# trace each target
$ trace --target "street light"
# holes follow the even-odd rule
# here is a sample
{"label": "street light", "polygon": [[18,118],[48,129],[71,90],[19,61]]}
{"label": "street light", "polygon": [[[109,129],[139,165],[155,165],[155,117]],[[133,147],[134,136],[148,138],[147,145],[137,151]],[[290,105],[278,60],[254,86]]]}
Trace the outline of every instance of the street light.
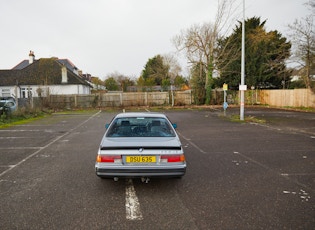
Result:
{"label": "street light", "polygon": [[243,0],[243,10],[242,29],[242,46],[241,65],[241,85],[239,86],[240,94],[240,120],[244,120],[244,103],[245,105],[244,93],[246,89],[245,80],[245,0]]}

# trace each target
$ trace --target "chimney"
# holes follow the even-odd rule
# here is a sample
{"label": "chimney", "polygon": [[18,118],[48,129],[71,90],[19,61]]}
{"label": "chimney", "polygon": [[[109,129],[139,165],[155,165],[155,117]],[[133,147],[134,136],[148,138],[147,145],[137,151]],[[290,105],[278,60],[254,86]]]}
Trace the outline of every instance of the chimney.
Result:
{"label": "chimney", "polygon": [[34,52],[32,51],[30,51],[29,56],[29,64],[32,64],[34,62],[35,58]]}
{"label": "chimney", "polygon": [[67,69],[65,65],[63,65],[61,69],[62,75],[62,82],[60,83],[67,83],[68,82],[67,73]]}

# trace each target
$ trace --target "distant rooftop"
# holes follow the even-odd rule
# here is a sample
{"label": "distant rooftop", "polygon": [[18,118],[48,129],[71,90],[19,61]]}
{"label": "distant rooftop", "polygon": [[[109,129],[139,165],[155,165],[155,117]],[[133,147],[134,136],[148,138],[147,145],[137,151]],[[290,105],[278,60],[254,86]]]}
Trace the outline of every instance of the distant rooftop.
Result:
{"label": "distant rooftop", "polygon": [[[57,61],[61,64],[66,66],[67,68],[68,69],[72,71],[76,71],[77,73],[78,69],[70,60],[66,59],[60,59],[56,58]],[[24,60],[19,63],[19,64],[12,68],[12,70],[19,70],[23,69],[28,66],[30,65],[29,60]]]}

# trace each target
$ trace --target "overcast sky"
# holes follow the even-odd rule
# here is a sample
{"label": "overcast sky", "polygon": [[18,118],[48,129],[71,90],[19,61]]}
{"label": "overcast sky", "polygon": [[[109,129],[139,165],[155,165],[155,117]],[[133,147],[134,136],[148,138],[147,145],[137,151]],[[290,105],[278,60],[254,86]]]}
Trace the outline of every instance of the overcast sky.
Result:
{"label": "overcast sky", "polygon": [[[179,34],[181,30],[187,29],[193,25],[213,21],[217,6],[217,0],[0,0],[0,69],[10,69],[28,57],[29,51],[34,51],[36,59],[54,57],[67,58],[85,73],[89,73],[102,79],[110,73],[117,72],[130,77],[138,77],[149,58],[159,54],[163,55],[174,52],[175,48],[171,41],[174,36]],[[266,26],[267,31],[272,30],[278,30],[285,36],[288,30],[287,25],[309,13],[308,9],[303,4],[308,0],[245,0],[245,18],[257,16],[263,20],[267,20]],[[242,16],[242,0],[235,0],[235,15],[239,15],[239,21]]]}

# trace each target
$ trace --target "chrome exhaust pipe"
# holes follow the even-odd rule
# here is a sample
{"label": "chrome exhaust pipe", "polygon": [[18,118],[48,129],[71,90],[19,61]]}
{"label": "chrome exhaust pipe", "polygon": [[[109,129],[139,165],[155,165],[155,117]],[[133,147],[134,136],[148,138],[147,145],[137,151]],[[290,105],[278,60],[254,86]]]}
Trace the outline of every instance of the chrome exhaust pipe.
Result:
{"label": "chrome exhaust pipe", "polygon": [[145,183],[149,183],[150,179],[151,178],[146,177],[142,177],[141,180],[141,182]]}

